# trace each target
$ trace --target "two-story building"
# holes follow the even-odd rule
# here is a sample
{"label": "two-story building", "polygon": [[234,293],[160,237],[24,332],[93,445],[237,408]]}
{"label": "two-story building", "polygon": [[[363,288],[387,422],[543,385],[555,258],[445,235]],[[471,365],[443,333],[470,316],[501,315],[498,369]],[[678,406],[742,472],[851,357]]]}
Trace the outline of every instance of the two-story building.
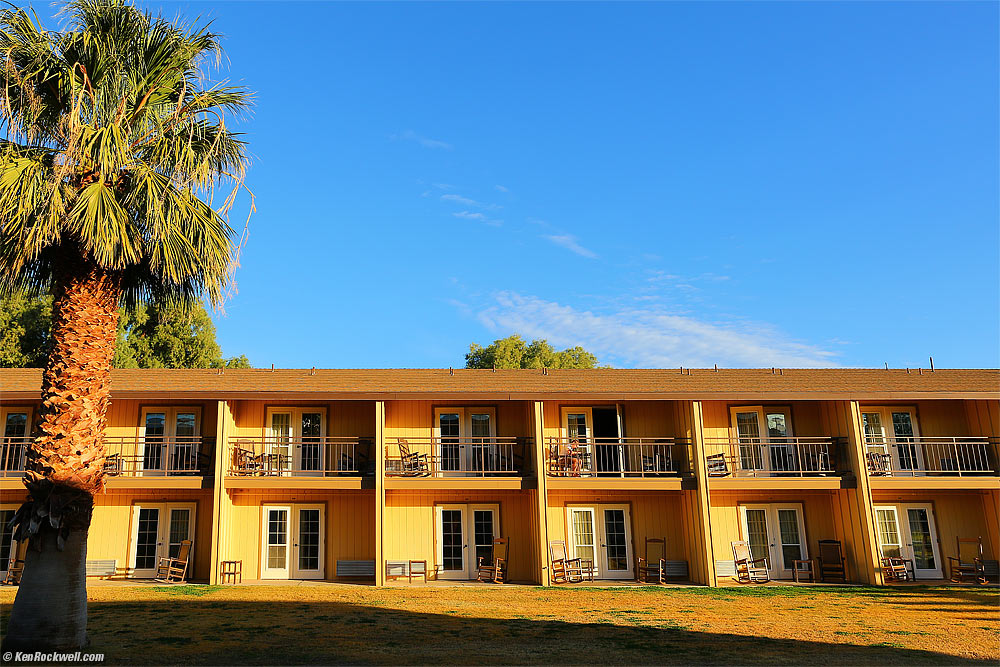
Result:
{"label": "two-story building", "polygon": [[[790,579],[797,561],[815,557],[820,539],[841,542],[852,582],[882,583],[881,557],[903,556],[918,579],[944,579],[958,537],[981,537],[988,559],[1000,555],[1000,465],[1000,370],[767,369],[583,370],[116,370],[105,442],[107,492],[97,499],[87,559],[115,560],[120,577],[151,577],[158,558],[177,551],[182,540],[193,540],[192,579],[217,582],[222,561],[240,561],[244,579],[371,580],[380,585],[404,580],[415,560],[432,580],[473,580],[479,557],[489,557],[494,537],[508,538],[510,580],[549,584],[552,543],[593,563],[597,580],[633,580],[649,539],[663,539],[672,574],[682,580],[717,586],[734,576],[732,541],[747,541],[755,557],[766,557],[772,579]],[[3,522],[0,563],[15,549],[6,521],[26,495],[20,480],[26,448],[36,430],[42,374],[38,369],[4,369],[0,371],[0,518]]]}

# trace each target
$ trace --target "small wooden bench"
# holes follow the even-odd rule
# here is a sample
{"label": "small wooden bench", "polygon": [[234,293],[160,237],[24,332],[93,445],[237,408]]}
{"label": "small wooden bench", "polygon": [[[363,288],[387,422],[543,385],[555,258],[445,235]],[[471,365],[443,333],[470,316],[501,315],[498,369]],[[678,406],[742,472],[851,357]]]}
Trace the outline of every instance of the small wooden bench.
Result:
{"label": "small wooden bench", "polygon": [[90,577],[94,576],[99,577],[113,577],[117,572],[117,561],[113,559],[108,560],[86,560],[86,576]]}
{"label": "small wooden bench", "polygon": [[363,577],[374,578],[375,574],[375,560],[337,560],[337,577]]}
{"label": "small wooden bench", "polygon": [[688,565],[687,561],[675,560],[666,560],[664,566],[664,573],[666,578],[674,578],[686,580],[688,577]]}

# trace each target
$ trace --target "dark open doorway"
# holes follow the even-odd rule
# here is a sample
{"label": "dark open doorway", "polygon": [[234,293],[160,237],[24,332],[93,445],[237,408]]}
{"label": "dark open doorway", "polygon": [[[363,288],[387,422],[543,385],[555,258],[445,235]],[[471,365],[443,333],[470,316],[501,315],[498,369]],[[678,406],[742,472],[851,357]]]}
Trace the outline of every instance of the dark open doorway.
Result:
{"label": "dark open doorway", "polygon": [[613,407],[596,407],[592,409],[594,423],[593,432],[595,441],[596,467],[597,472],[621,472],[622,464],[618,439],[620,435],[618,431],[618,420],[617,409]]}

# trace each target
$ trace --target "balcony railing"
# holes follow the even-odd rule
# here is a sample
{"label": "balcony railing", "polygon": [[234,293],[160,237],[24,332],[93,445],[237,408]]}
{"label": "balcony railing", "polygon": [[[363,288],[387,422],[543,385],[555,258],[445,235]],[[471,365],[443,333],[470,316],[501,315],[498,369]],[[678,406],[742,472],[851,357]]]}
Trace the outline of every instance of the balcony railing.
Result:
{"label": "balcony railing", "polygon": [[5,438],[0,438],[0,477],[22,477],[25,467],[25,455],[28,445],[34,439],[29,437],[13,438],[15,437],[7,437]]}
{"label": "balcony railing", "polygon": [[[206,452],[206,445],[213,443],[213,438],[187,437],[104,437],[105,456],[104,471],[108,477],[153,477],[208,474],[210,467],[210,457]],[[27,448],[34,438],[4,438],[0,444],[0,477],[17,477],[22,475],[25,468]]]}
{"label": "balcony railing", "polygon": [[548,437],[546,443],[546,475],[554,477],[659,477],[686,474],[689,470],[690,444],[687,440],[671,438],[596,438],[574,439],[562,437]]}
{"label": "balcony railing", "polygon": [[996,470],[990,459],[990,439],[985,437],[910,437],[906,438],[867,438],[866,443],[866,462],[870,476],[956,476],[996,474]]}
{"label": "balcony railing", "polygon": [[525,473],[525,451],[530,438],[508,437],[409,437],[387,439],[386,450],[386,474],[392,476],[433,477],[462,477],[519,476]]}
{"label": "balcony railing", "polygon": [[268,437],[247,438],[235,437],[229,440],[230,447],[228,476],[315,477],[338,476],[358,476],[369,472],[369,454],[372,444],[370,439],[351,437],[304,437],[300,438]]}
{"label": "balcony railing", "polygon": [[707,468],[709,477],[797,477],[835,475],[838,470],[838,451],[842,441],[837,438],[819,437],[743,438],[707,438],[705,443]]}

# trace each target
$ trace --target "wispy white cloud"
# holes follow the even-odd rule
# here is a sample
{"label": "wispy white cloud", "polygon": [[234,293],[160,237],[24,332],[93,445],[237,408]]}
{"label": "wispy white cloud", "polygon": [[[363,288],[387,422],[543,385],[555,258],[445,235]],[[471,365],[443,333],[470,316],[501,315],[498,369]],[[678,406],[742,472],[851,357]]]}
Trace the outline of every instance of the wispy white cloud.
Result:
{"label": "wispy white cloud", "polygon": [[794,341],[770,325],[738,322],[709,322],[659,309],[625,309],[607,314],[598,313],[511,292],[503,292],[496,295],[494,303],[478,311],[478,319],[490,329],[500,332],[517,332],[532,338],[546,338],[554,345],[561,347],[580,345],[597,355],[600,359],[632,367],[668,368],[681,366],[692,367],[709,367],[716,363],[732,367],[835,367],[835,353],[817,346]]}
{"label": "wispy white cloud", "polygon": [[485,203],[466,197],[456,194],[444,194],[439,198],[443,201],[453,202],[464,206],[471,207],[480,208],[488,210],[495,210],[503,208],[502,206],[490,203]]}
{"label": "wispy white cloud", "polygon": [[557,245],[569,250],[574,253],[587,258],[597,258],[597,254],[579,244],[575,236],[568,234],[563,234],[559,235],[543,235],[542,237]]}
{"label": "wispy white cloud", "polygon": [[454,216],[460,218],[464,219],[481,221],[485,222],[487,218],[484,214],[477,212],[472,212],[463,210],[463,211],[453,213]]}
{"label": "wispy white cloud", "polygon": [[418,134],[412,130],[406,130],[398,134],[391,135],[390,138],[394,140],[411,141],[417,143],[425,148],[436,149],[452,150],[453,146],[446,142],[426,137]]}
{"label": "wispy white cloud", "polygon": [[432,183],[433,187],[443,190],[453,190],[456,186],[446,183]]}
{"label": "wispy white cloud", "polygon": [[506,187],[502,185],[496,184],[498,185],[495,185],[496,190],[503,193],[509,193],[509,189]]}

